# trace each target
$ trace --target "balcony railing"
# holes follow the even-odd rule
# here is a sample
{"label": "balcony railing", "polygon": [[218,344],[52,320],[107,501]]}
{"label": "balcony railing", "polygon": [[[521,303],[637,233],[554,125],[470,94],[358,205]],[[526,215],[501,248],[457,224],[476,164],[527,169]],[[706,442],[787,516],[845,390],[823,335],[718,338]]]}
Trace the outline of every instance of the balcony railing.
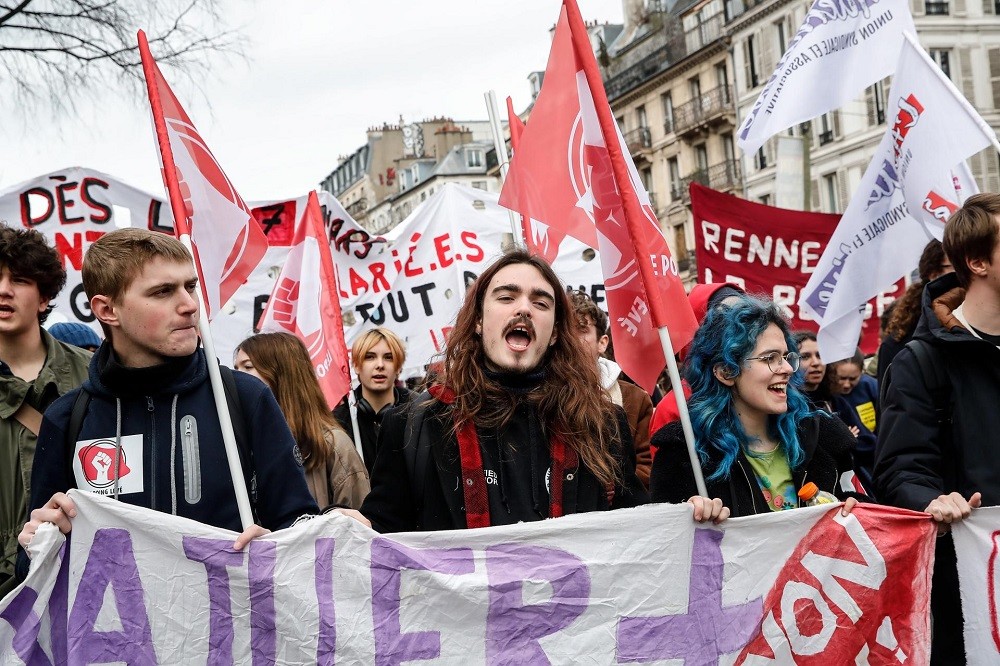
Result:
{"label": "balcony railing", "polygon": [[682,184],[682,200],[686,202],[690,200],[689,189],[689,183],[695,182],[720,191],[737,187],[741,182],[741,174],[740,161],[733,159],[729,159],[711,166],[706,169],[699,169],[684,178]]}
{"label": "balcony railing", "polygon": [[675,202],[683,200],[686,198],[687,185],[684,181],[671,184],[670,190],[671,196],[671,200]]}
{"label": "balcony railing", "polygon": [[657,212],[659,209],[657,205],[656,195],[654,191],[648,191],[647,193],[649,197],[650,204],[654,212]]}
{"label": "balcony railing", "polygon": [[625,142],[630,152],[635,154],[651,147],[651,135],[648,127],[639,127],[627,132],[624,136]]}
{"label": "balcony railing", "polygon": [[668,135],[675,131],[674,130],[675,123],[672,117],[665,120],[664,125],[664,134]]}
{"label": "balcony railing", "polygon": [[669,67],[672,59],[671,47],[669,44],[655,50],[631,66],[605,81],[604,85],[609,100],[614,100],[652,78]]}
{"label": "balcony railing", "polygon": [[928,15],[949,15],[949,3],[946,1],[937,1],[927,0],[925,4],[925,13]]}
{"label": "balcony railing", "polygon": [[693,29],[685,32],[685,45],[687,54],[691,54],[696,52],[720,38],[723,34],[723,29],[725,21],[724,15],[720,13],[713,16]]}
{"label": "balcony railing", "polygon": [[346,209],[349,214],[353,217],[357,217],[367,212],[368,208],[368,202],[367,198],[363,197],[348,205]]}
{"label": "balcony railing", "polygon": [[675,108],[674,113],[674,128],[676,132],[682,133],[734,110],[734,98],[731,86],[726,85],[714,88]]}
{"label": "balcony railing", "polygon": [[833,130],[827,130],[819,133],[819,145],[825,145],[832,142],[834,139],[834,135]]}

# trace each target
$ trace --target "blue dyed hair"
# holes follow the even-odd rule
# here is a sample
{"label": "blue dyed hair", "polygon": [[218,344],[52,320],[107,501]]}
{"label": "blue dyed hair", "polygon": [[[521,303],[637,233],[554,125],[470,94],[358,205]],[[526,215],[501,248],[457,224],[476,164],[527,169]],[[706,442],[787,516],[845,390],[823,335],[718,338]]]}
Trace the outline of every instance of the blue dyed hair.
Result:
{"label": "blue dyed hair", "polygon": [[[771,324],[778,325],[790,350],[794,352],[798,348],[791,336],[788,323],[777,306],[772,301],[743,296],[738,303],[713,309],[707,316],[692,341],[685,365],[685,377],[692,390],[689,407],[697,451],[703,465],[708,462],[711,451],[721,454],[721,461],[708,478],[714,480],[727,478],[739,453],[750,441],[735,410],[733,388],[722,384],[713,373],[718,365],[728,376],[735,377],[742,372],[745,360],[752,354],[761,335]],[[787,392],[788,409],[784,414],[770,416],[768,420],[769,435],[781,443],[791,468],[795,470],[803,461],[804,455],[797,436],[797,427],[800,420],[812,412],[799,390],[802,380],[798,373],[792,373]]]}

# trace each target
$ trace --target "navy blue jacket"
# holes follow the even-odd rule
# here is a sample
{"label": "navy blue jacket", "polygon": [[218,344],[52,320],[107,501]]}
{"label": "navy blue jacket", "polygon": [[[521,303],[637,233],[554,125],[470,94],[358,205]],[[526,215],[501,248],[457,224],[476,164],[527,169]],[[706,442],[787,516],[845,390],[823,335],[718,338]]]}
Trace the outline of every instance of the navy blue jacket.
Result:
{"label": "navy blue jacket", "polygon": [[[160,387],[113,392],[102,380],[102,372],[109,364],[109,349],[103,348],[94,355],[84,387],[92,396],[73,451],[69,451],[66,431],[79,388],[61,397],[45,411],[34,461],[29,511],[45,504],[54,493],[76,488],[114,497],[116,484],[113,471],[115,457],[119,457],[118,499],[126,503],[177,515],[222,528],[242,532],[241,523],[208,375],[205,353],[201,349],[186,359],[178,359],[180,372]],[[319,512],[306,484],[303,469],[295,454],[295,442],[275,398],[264,383],[245,373],[235,372],[235,380],[253,456],[257,481],[259,522],[271,530],[287,527],[300,515]],[[119,453],[116,436],[120,431],[122,448]]]}

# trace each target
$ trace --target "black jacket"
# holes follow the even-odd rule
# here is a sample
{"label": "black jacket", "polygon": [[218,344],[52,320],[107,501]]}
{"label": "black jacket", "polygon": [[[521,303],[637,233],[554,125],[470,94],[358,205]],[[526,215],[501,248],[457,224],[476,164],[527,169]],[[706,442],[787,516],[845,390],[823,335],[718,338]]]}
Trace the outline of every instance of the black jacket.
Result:
{"label": "black jacket", "polygon": [[988,342],[977,338],[954,318],[952,307],[963,298],[954,275],[949,274],[929,283],[924,291],[923,312],[913,338],[929,342],[941,357],[948,376],[950,424],[942,424],[914,354],[910,349],[901,350],[892,362],[889,384],[884,394],[875,469],[880,498],[888,504],[920,511],[941,494],[958,492],[967,498],[976,491],[981,492],[983,505],[1000,505],[1000,363],[1000,349]]}
{"label": "black jacket", "polygon": [[[364,463],[371,478],[377,453],[377,440],[383,416],[395,406],[408,402],[412,396],[412,392],[405,388],[394,387],[394,403],[385,406],[377,413],[362,395],[362,388],[359,384],[354,390],[357,401],[357,417]],[[354,441],[354,432],[347,398],[346,397],[333,409],[333,416]]]}
{"label": "black jacket", "polygon": [[[465,528],[464,494],[460,482],[461,472],[457,441],[454,435],[448,405],[421,395],[406,405],[394,407],[384,418],[379,439],[379,451],[372,476],[372,489],[360,510],[379,532],[430,531]],[[609,504],[606,490],[584,466],[566,474],[564,483],[563,510],[569,514],[634,506],[648,502],[648,495],[635,474],[635,456],[624,414],[619,410],[618,428],[622,436],[622,454],[616,455],[622,470],[622,482],[616,485],[613,501]],[[429,448],[421,484],[413,484],[403,447],[408,442],[407,425],[416,410],[424,410],[419,433],[414,433],[412,441]],[[494,525],[541,519],[539,515],[505,515],[491,509],[491,521]],[[523,486],[532,472],[525,470],[519,478],[506,483]],[[520,408],[512,420],[524,420],[527,407]],[[415,485],[423,485],[422,497],[416,497]],[[488,439],[480,432],[480,447]],[[548,514],[547,498],[541,510]]]}
{"label": "black jacket", "polygon": [[[796,490],[809,481],[815,483],[820,490],[832,493],[842,500],[852,496],[867,502],[867,496],[841,490],[841,475],[853,472],[851,454],[855,440],[843,422],[833,416],[817,413],[803,419],[798,428],[799,441],[805,455],[804,463],[792,471]],[[651,444],[658,447],[650,478],[651,494],[654,502],[681,503],[698,494],[680,422],[675,420],[654,434]],[[711,457],[703,469],[709,497],[722,499],[724,505],[730,508],[732,518],[770,512],[746,456],[741,452],[731,468],[728,478],[709,481],[708,478],[721,460],[721,456]]]}
{"label": "black jacket", "polygon": [[[81,388],[65,394],[45,412],[34,460],[29,511],[45,504],[54,493],[76,488],[114,497],[113,473],[107,472],[116,453],[116,434],[122,437],[119,501],[177,515],[236,532],[242,529],[203,350],[156,368],[125,370],[115,364],[106,343],[92,358],[88,378]],[[288,527],[298,516],[319,512],[307,488],[301,463],[296,459],[294,439],[273,395],[264,383],[243,372],[233,373],[248,431],[258,486],[259,519],[263,526],[273,530]],[[78,392],[85,389],[92,395],[75,443],[68,442],[66,432]],[[112,374],[119,376],[118,388],[111,387]]]}

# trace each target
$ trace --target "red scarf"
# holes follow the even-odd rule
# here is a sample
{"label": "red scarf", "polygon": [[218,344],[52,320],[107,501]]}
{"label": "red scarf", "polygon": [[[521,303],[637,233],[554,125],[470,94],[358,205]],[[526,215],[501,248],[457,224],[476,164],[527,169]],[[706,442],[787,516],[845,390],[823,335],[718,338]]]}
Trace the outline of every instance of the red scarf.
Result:
{"label": "red scarf", "polygon": [[[461,470],[461,480],[464,496],[467,528],[491,527],[491,520],[487,488],[483,469],[482,458],[478,435],[474,424],[470,422],[461,427],[457,433]],[[553,434],[550,441],[551,472],[550,479],[550,517],[554,518],[563,516],[563,491],[566,472],[578,467],[578,456],[576,451],[566,446],[562,438]],[[430,393],[442,403],[450,405],[455,401],[455,393],[448,387],[436,385],[429,389]]]}

